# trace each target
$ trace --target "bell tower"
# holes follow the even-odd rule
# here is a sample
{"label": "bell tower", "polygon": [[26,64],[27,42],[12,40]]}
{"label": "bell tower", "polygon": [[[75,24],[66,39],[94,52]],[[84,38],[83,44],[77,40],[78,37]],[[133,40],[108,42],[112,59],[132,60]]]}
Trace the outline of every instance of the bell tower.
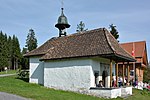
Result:
{"label": "bell tower", "polygon": [[68,23],[67,18],[64,14],[63,10],[64,10],[63,6],[61,9],[61,15],[59,16],[57,24],[54,26],[59,29],[59,37],[64,36],[66,36],[67,32],[66,34],[66,28],[69,28],[70,26]]}

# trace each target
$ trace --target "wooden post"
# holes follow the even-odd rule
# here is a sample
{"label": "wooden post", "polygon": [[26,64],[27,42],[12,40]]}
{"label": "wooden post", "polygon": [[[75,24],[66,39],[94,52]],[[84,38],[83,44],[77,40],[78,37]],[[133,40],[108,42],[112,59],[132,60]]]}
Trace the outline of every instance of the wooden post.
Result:
{"label": "wooden post", "polygon": [[130,77],[130,72],[129,61],[128,63],[127,67],[128,65],[127,70],[127,76],[128,74],[127,78],[128,80],[127,81],[127,85],[129,85]]}
{"label": "wooden post", "polygon": [[123,70],[122,75],[123,85],[124,87],[124,69],[125,65],[123,61]]}
{"label": "wooden post", "polygon": [[110,60],[110,87],[112,87],[112,60]]}
{"label": "wooden post", "polygon": [[118,87],[118,62],[116,62],[116,87]]}

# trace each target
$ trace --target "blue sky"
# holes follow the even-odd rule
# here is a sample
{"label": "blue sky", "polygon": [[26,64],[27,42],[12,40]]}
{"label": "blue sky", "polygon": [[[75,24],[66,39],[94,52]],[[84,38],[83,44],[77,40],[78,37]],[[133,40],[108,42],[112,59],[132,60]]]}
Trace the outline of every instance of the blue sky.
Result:
{"label": "blue sky", "polygon": [[[71,23],[71,27],[67,30],[68,34],[71,34],[76,32],[76,28],[80,21],[83,21],[89,30],[97,28],[104,28],[102,27],[108,28],[110,24],[112,24],[116,25],[120,36],[119,40],[122,44],[122,42],[141,41],[145,40],[147,43],[147,50],[149,55],[150,53],[150,33],[149,29],[150,25],[150,0],[64,0],[64,12],[68,19],[70,25]],[[58,31],[54,26],[57,22],[57,20],[60,14],[61,2],[61,0],[0,0],[0,30],[1,30],[11,36],[14,34],[19,38],[19,43],[20,41],[21,48],[25,46],[25,43],[28,32],[30,28],[34,29],[36,36],[38,40],[38,46],[39,46],[49,39],[53,37],[57,37],[58,35]]]}

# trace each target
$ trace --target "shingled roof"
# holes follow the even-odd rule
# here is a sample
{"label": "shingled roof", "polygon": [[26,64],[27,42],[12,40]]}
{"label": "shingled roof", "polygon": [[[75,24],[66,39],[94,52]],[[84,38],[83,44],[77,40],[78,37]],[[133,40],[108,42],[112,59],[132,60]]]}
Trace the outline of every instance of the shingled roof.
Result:
{"label": "shingled roof", "polygon": [[70,35],[62,37],[52,38],[38,48],[24,55],[24,56],[29,57],[33,56],[37,56],[41,55],[41,60],[45,60],[64,59],[69,58],[88,57],[93,57],[97,56],[111,59],[119,61],[135,61],[135,59],[120,46],[115,38],[104,28],[93,29],[95,30],[86,31],[81,33],[77,33]]}

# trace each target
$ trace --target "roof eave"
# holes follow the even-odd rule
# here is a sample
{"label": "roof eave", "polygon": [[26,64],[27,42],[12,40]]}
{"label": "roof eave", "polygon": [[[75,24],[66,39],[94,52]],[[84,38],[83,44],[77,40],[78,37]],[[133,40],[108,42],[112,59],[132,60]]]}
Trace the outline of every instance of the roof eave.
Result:
{"label": "roof eave", "polygon": [[43,54],[30,54],[32,55],[28,54],[24,54],[23,56],[25,57],[29,57],[27,58],[32,57],[39,56],[43,56],[45,54],[41,53]]}
{"label": "roof eave", "polygon": [[116,56],[123,59],[128,62],[136,62],[136,59],[125,56],[119,54],[115,54]]}
{"label": "roof eave", "polygon": [[111,59],[117,62],[133,62],[137,61],[133,58],[131,58],[118,54],[114,53],[116,54],[111,54],[103,56],[110,59]]}
{"label": "roof eave", "polygon": [[[110,54],[106,54],[92,55],[83,56],[69,57],[55,58],[48,58],[50,59],[41,58],[40,61],[54,60],[68,59],[75,58],[85,58],[96,57],[100,57],[114,60],[115,61],[117,61],[124,62],[122,61],[127,62],[133,62],[137,61],[133,58],[134,59],[127,57],[117,54],[112,53]],[[115,58],[116,58],[117,59],[115,59]],[[121,60],[120,61],[120,59],[121,59]]]}

